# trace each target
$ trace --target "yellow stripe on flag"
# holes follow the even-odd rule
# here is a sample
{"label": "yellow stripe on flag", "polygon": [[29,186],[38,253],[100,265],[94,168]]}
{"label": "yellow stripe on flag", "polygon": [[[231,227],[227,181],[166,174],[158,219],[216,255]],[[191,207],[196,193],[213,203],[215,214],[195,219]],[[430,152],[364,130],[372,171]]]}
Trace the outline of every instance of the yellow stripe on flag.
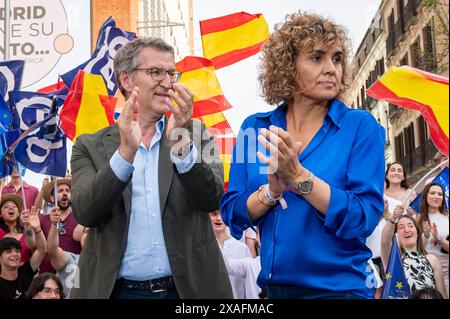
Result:
{"label": "yellow stripe on flag", "polygon": [[232,154],[220,154],[220,158],[223,164],[224,168],[224,182],[228,182],[229,180],[230,165],[231,165]]}
{"label": "yellow stripe on flag", "polygon": [[269,32],[268,25],[262,14],[259,18],[251,20],[251,21],[240,26],[226,30],[207,34],[202,36],[203,56],[209,59],[219,56],[228,52],[245,48],[255,45],[264,41],[269,37]]}
{"label": "yellow stripe on flag", "polygon": [[110,125],[107,118],[104,107],[101,104],[99,95],[108,95],[103,79],[100,75],[85,73],[83,81],[83,90],[81,102],[76,121],[76,137],[85,133],[94,133],[101,129]]}
{"label": "yellow stripe on flag", "polygon": [[180,82],[187,86],[191,90],[194,95],[194,101],[204,100],[219,95],[223,95],[223,91],[222,91],[215,73],[214,67],[207,67],[185,72],[181,76]]}
{"label": "yellow stripe on flag", "polygon": [[398,96],[412,100],[431,107],[442,129],[447,136],[449,135],[449,89],[448,85],[433,81],[427,78],[423,75],[411,69],[405,68],[393,67],[378,80],[390,90]]}
{"label": "yellow stripe on flag", "polygon": [[217,124],[225,121],[226,120],[222,112],[217,113],[203,116],[202,115],[201,119],[207,128],[209,128]]}

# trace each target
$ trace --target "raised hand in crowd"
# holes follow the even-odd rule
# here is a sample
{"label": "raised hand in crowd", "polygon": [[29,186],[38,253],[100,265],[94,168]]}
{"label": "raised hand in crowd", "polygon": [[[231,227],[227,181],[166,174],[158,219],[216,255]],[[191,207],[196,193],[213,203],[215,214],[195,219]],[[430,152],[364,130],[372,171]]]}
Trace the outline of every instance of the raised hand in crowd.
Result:
{"label": "raised hand in crowd", "polygon": [[41,264],[45,256],[47,249],[46,239],[42,231],[39,217],[38,213],[38,209],[34,206],[32,206],[31,209],[22,211],[22,218],[24,225],[29,225],[34,233],[35,239],[35,246],[36,248],[32,255],[30,259],[30,264],[33,270],[37,270]]}

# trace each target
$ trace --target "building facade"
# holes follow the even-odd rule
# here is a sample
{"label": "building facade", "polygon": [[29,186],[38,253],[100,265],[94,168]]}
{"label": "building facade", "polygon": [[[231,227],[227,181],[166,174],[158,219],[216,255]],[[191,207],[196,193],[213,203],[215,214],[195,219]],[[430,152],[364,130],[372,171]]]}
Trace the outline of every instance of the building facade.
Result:
{"label": "building facade", "polygon": [[193,49],[193,33],[192,0],[110,0],[106,1],[102,0],[91,0],[91,7],[92,16],[91,27],[92,48],[95,48],[98,31],[104,21],[110,16],[114,17],[118,26],[123,29],[129,31],[136,32],[138,36],[153,36],[162,38],[174,47],[175,51],[175,60],[178,61],[188,55],[192,55]]}
{"label": "building facade", "polygon": [[[386,162],[399,161],[405,166],[410,184],[414,184],[434,165],[432,160],[437,150],[430,138],[428,126],[419,112],[407,110],[394,105],[376,101],[366,96],[364,91],[386,70],[393,66],[409,65],[413,67],[448,77],[448,33],[442,32],[442,23],[448,28],[448,0],[437,0],[435,8],[427,6],[423,0],[383,0],[369,30],[357,51],[352,63],[354,70],[354,82],[351,90],[359,90],[348,97],[347,102],[356,107],[370,110],[379,121],[386,129]],[[376,40],[371,39],[372,30],[376,30],[377,22],[380,27],[380,32]],[[371,41],[375,42],[373,46],[368,45]],[[384,61],[384,70],[381,66]],[[379,65],[375,62],[380,61]]]}

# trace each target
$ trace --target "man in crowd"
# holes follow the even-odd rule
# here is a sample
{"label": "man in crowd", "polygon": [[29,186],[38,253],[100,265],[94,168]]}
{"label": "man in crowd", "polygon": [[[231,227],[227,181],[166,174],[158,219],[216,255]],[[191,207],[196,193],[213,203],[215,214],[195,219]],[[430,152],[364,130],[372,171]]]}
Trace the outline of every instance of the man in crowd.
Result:
{"label": "man in crowd", "polygon": [[[71,203],[71,179],[69,178],[56,179],[57,187],[57,205],[60,211],[60,218],[57,226],[60,240],[59,241],[60,247],[65,251],[80,255],[81,249],[80,242],[74,239],[74,231],[78,224],[72,212]],[[53,204],[54,206],[55,200],[54,190],[55,188],[55,182],[53,181],[45,184],[43,188],[43,196],[45,201]],[[51,226],[50,214],[40,215],[40,217],[43,231],[46,237],[48,236]],[[56,271],[51,264],[48,256],[46,256],[40,268],[40,272],[47,272],[56,273]]]}
{"label": "man in crowd", "polygon": [[[33,206],[38,195],[40,191],[35,187],[26,183],[20,173],[14,167],[11,177],[11,181],[3,187],[2,192],[4,194],[15,194],[23,198],[23,194],[25,194],[25,202],[26,206],[25,209],[29,208]],[[22,182],[23,184],[23,192],[22,189]]]}
{"label": "man in crowd", "polygon": [[[214,141],[200,122],[191,120],[193,109],[193,93],[178,81],[180,74],[175,70],[174,49],[160,38],[134,39],[119,50],[114,59],[114,70],[119,89],[127,100],[117,124],[90,135],[83,135],[78,138],[73,148],[71,162],[73,182],[73,211],[79,223],[90,229],[79,260],[80,274],[80,288],[72,288],[71,298],[138,298],[161,299],[190,298],[232,298],[232,292],[225,265],[210,223],[209,212],[218,209],[220,198],[223,192],[223,170]],[[202,157],[209,156],[208,164]]]}

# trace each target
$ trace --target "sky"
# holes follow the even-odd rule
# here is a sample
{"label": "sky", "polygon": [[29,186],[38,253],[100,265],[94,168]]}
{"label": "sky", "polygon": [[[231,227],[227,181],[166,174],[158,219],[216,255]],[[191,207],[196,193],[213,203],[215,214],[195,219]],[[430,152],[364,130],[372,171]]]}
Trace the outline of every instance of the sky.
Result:
{"label": "sky", "polygon": [[[262,13],[269,26],[270,33],[272,32],[275,24],[284,22],[286,15],[300,10],[321,15],[346,28],[352,43],[353,53],[355,53],[382,0],[363,0],[359,1],[351,0],[263,0],[224,0],[220,1],[202,0],[193,0],[194,34],[194,55],[202,57],[201,39],[199,25],[199,21],[242,11],[253,14]],[[236,135],[240,126],[246,117],[257,112],[271,111],[275,107],[268,105],[260,96],[260,90],[257,78],[258,74],[259,54],[216,71],[218,79],[225,96],[234,108],[223,112]],[[42,184],[43,175],[36,174],[28,170],[24,179],[30,184],[40,188]],[[70,161],[72,143],[68,139],[68,160]]]}

